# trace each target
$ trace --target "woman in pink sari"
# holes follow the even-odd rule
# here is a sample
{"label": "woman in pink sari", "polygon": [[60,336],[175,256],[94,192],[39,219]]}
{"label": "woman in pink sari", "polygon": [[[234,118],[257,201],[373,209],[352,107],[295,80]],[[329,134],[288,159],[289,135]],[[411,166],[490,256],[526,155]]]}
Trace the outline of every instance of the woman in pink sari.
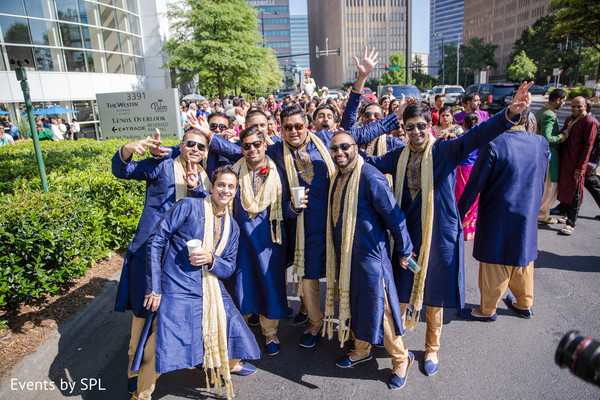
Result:
{"label": "woman in pink sari", "polygon": [[[457,204],[463,192],[476,159],[478,151],[476,150],[464,161],[457,167],[456,174],[455,195]],[[475,235],[478,207],[479,195],[478,195],[469,210],[468,210],[462,223],[465,241],[473,240]],[[465,116],[463,126],[465,132],[469,130],[472,127],[478,124],[479,118],[476,113],[468,112]]]}

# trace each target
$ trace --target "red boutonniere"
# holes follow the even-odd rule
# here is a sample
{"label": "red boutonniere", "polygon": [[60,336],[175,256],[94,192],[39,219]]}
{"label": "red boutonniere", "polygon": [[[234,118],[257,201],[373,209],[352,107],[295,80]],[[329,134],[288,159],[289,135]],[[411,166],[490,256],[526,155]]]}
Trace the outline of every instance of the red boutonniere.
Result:
{"label": "red boutonniere", "polygon": [[266,167],[260,169],[259,172],[260,175],[264,176],[268,174],[271,168],[270,166],[266,166]]}

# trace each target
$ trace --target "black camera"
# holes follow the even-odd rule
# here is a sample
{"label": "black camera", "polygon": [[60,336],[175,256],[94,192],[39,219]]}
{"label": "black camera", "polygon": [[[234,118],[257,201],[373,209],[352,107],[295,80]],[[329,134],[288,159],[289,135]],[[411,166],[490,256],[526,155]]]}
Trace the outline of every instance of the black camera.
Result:
{"label": "black camera", "polygon": [[584,380],[600,386],[600,342],[591,337],[584,337],[577,331],[569,331],[562,339],[557,348],[555,356],[555,362],[562,368],[567,368],[575,375]]}

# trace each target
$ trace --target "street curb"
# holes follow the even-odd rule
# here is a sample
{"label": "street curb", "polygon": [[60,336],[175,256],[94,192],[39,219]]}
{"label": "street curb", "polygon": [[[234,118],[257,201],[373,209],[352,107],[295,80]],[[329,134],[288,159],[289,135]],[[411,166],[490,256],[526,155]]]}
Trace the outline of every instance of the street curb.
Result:
{"label": "street curb", "polygon": [[[102,319],[112,312],[117,291],[121,269],[111,276],[102,291],[86,305],[74,315],[58,326],[56,331],[49,335],[40,345],[36,347],[35,352],[27,356],[13,368],[9,375],[0,384],[0,399],[10,399],[14,398],[39,400],[41,394],[43,399],[64,398],[60,390],[49,388],[52,384],[57,385],[50,376],[54,374],[52,370],[58,367],[54,365],[58,359],[62,362],[71,359],[79,349],[81,338],[88,336],[93,332],[98,330],[98,325],[102,323]],[[41,384],[33,390],[14,389],[15,384],[11,390],[11,379],[20,382],[32,382]],[[96,364],[96,368],[101,366]]]}

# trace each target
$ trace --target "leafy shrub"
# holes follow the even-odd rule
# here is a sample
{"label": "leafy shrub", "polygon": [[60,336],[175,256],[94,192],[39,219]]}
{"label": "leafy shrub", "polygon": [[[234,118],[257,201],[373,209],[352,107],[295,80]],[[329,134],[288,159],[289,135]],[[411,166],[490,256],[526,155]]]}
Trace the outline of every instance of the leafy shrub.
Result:
{"label": "leafy shrub", "polygon": [[40,142],[48,179],[49,193],[42,193],[40,178],[32,141],[19,142],[14,146],[4,146],[0,148],[0,307],[13,303],[25,302],[43,295],[57,293],[61,287],[73,279],[80,276],[98,259],[117,249],[126,247],[132,239],[143,207],[146,185],[142,182],[119,180],[111,174],[111,159],[115,153],[127,141],[111,140],[102,142],[86,139],[76,141],[53,142],[46,141]]}
{"label": "leafy shrub", "polygon": [[582,96],[585,98],[589,98],[593,96],[593,92],[592,89],[587,88],[583,87],[577,87],[569,90],[568,95],[568,99],[573,99],[578,96]]}

